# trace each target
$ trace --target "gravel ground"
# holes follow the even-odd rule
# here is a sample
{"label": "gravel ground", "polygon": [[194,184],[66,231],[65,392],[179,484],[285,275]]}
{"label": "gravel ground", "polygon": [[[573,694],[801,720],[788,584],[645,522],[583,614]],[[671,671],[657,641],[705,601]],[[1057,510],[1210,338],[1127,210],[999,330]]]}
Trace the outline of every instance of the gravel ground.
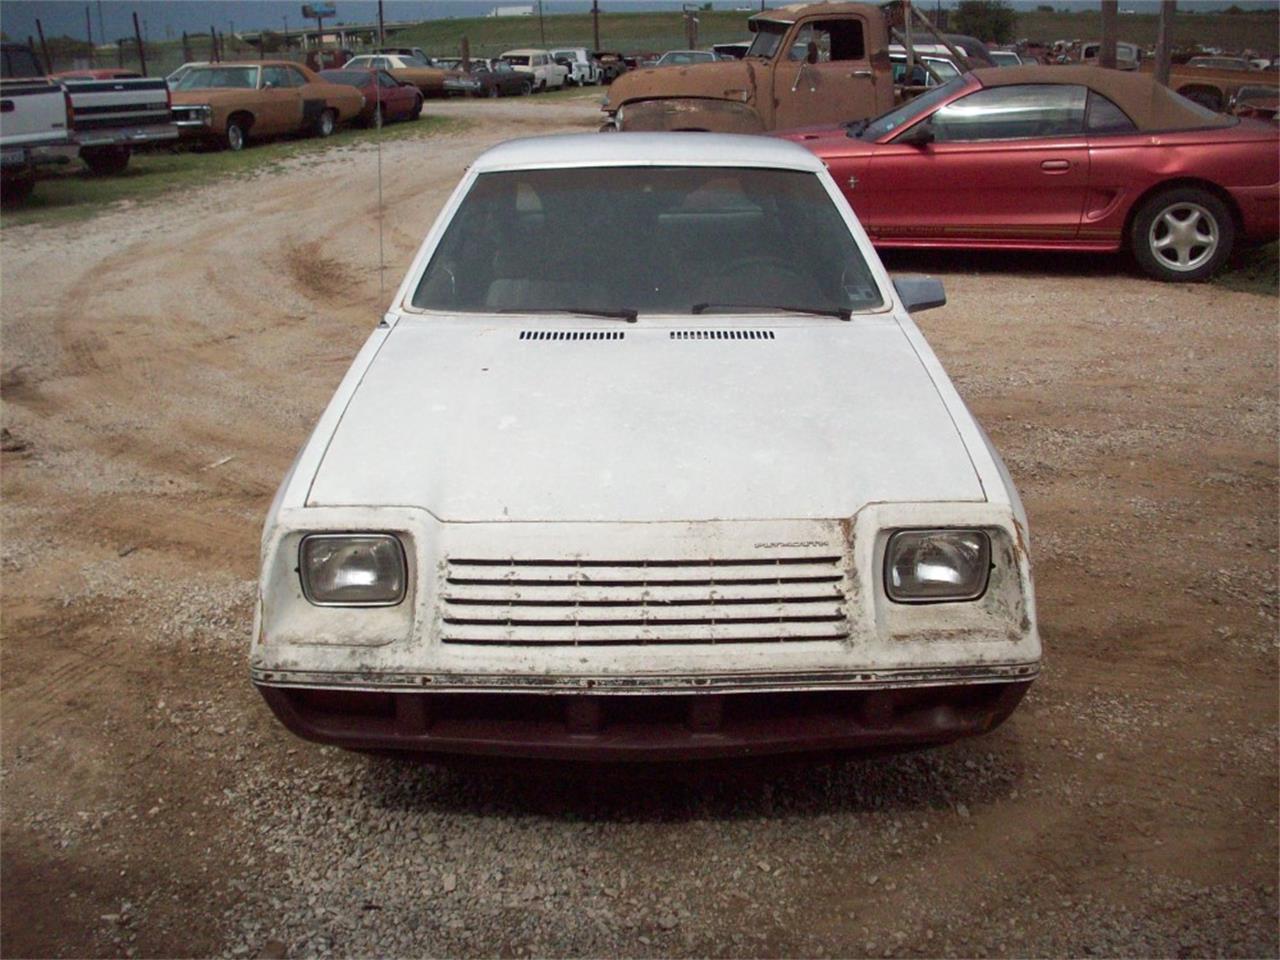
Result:
{"label": "gravel ground", "polygon": [[[4,394],[0,798],[0,951],[9,956],[718,955],[1006,955],[1277,956],[1277,299],[1208,286],[1152,284],[1119,258],[919,254],[887,256],[890,269],[942,275],[951,305],[921,317],[927,335],[1008,462],[1030,511],[1046,671],[1012,721],[988,737],[933,751],[705,780],[616,782],[553,769],[534,776],[482,775],[354,755],[298,742],[278,726],[248,684],[246,661],[261,520],[275,487],[389,295],[379,292],[374,152],[358,147],[75,225],[6,227],[0,240]],[[384,157],[389,291],[466,165],[483,147],[516,134],[594,128],[594,97],[435,105],[474,120],[464,133],[388,144]]]}

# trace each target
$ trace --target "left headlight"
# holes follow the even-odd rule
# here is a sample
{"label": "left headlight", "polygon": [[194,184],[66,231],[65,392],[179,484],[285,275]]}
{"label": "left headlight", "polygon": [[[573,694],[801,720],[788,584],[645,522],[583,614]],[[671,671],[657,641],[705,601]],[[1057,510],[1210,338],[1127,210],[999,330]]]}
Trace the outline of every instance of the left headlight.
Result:
{"label": "left headlight", "polygon": [[304,537],[299,548],[299,570],[303,591],[308,601],[317,605],[360,606],[393,606],[404,600],[407,579],[404,549],[398,538],[389,534],[314,534]]}
{"label": "left headlight", "polygon": [[989,535],[979,530],[945,529],[900,530],[891,536],[886,547],[884,574],[885,591],[891,600],[909,603],[976,600],[985,593],[989,577],[991,551]]}

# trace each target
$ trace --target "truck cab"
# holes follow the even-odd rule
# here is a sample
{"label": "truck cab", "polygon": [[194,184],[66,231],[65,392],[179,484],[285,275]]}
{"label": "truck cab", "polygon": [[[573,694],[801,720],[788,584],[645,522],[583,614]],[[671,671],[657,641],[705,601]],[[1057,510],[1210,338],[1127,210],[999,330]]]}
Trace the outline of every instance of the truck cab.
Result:
{"label": "truck cab", "polygon": [[888,54],[888,31],[882,12],[874,6],[855,3],[826,3],[788,6],[764,11],[750,18],[747,25],[755,37],[742,60],[660,69],[641,69],[616,80],[603,107],[609,117],[605,127],[620,130],[692,130],[745,133],[852,120],[877,115],[894,106],[894,84]]}

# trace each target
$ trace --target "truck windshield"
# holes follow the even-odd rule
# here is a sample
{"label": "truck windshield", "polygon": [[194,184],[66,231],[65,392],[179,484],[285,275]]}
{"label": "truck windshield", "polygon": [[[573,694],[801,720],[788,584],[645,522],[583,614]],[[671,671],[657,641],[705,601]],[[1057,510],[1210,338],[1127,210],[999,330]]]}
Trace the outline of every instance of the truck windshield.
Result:
{"label": "truck windshield", "polygon": [[533,311],[691,314],[776,309],[844,314],[878,308],[883,301],[867,263],[840,212],[816,174],[802,171],[737,167],[618,167],[493,172],[479,176],[452,218],[412,297],[413,306],[433,310],[483,313]]}
{"label": "truck windshield", "polygon": [[253,89],[257,87],[258,67],[215,67],[213,68],[194,68],[187,72],[177,83],[175,89],[180,90],[214,89],[221,88],[236,88]]}
{"label": "truck windshield", "polygon": [[756,33],[745,55],[749,57],[759,57],[765,59],[772,59],[790,25],[789,23],[756,20]]}

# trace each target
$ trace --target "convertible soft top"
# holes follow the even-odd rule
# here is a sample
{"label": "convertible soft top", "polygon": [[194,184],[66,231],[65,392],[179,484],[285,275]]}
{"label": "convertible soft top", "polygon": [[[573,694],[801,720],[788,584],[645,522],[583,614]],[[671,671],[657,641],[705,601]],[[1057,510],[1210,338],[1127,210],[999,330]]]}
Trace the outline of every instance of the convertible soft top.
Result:
{"label": "convertible soft top", "polygon": [[1237,118],[1215,113],[1184,98],[1157,82],[1149,75],[1090,66],[1032,66],[980,69],[972,73],[985,88],[1016,84],[1070,84],[1087,86],[1111,100],[1127,114],[1140,131],[1164,131],[1229,126],[1238,122]]}

